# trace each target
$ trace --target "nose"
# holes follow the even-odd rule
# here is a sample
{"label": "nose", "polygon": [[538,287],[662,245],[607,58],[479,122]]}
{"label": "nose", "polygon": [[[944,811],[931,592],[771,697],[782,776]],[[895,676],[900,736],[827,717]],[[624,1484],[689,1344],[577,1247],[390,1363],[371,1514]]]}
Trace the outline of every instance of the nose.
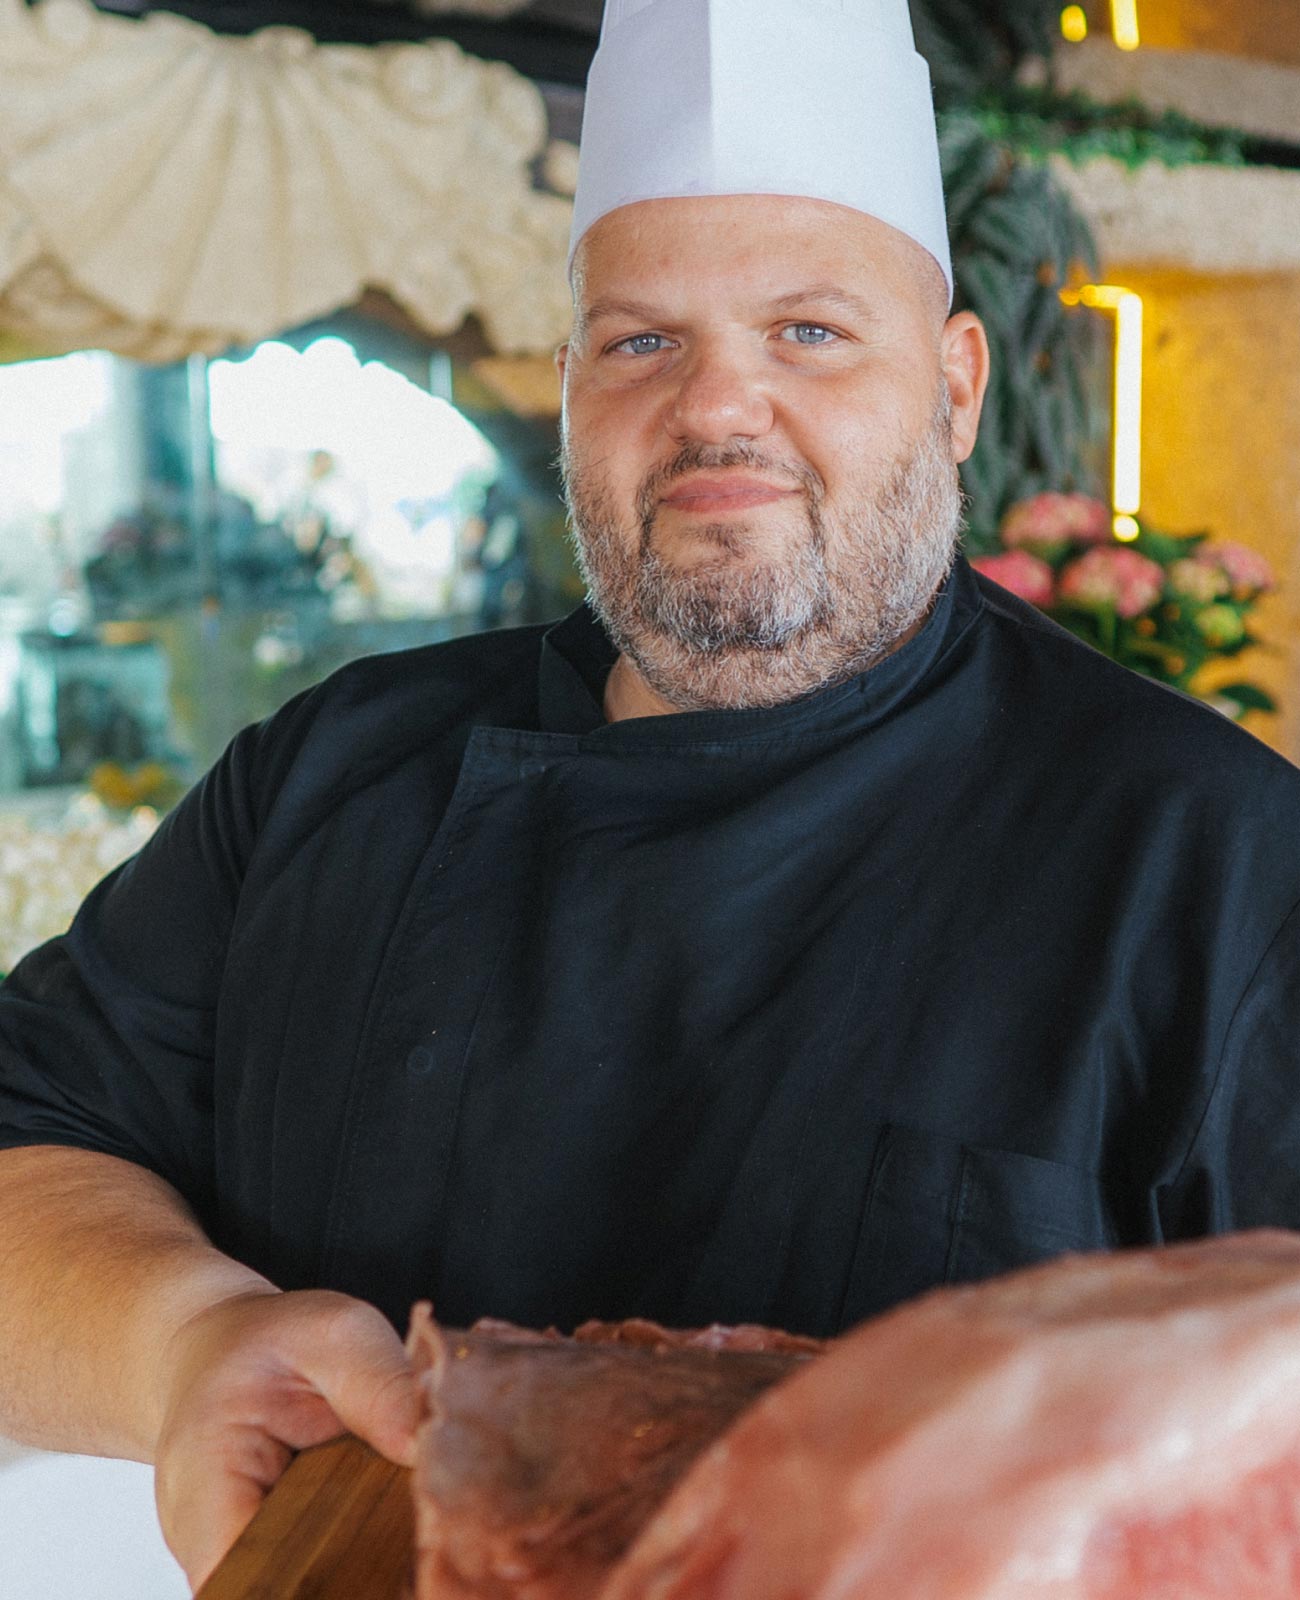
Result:
{"label": "nose", "polygon": [[772,404],[760,376],[742,352],[720,345],[698,348],[682,368],[666,420],[667,430],[676,442],[723,444],[736,438],[759,438],[770,432],[774,421]]}

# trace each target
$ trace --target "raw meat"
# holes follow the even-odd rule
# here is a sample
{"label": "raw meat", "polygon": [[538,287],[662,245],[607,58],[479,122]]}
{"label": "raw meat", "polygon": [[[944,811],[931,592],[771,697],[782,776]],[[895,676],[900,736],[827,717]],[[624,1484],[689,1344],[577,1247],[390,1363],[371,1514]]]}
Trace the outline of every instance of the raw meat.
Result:
{"label": "raw meat", "polygon": [[808,1369],[757,1402],[692,1468],[600,1592],[600,1600],[1297,1600],[1300,1595],[1300,1235],[1261,1233],[1131,1254],[1073,1258],[968,1289],[941,1291],[859,1328]]}
{"label": "raw meat", "polygon": [[572,1339],[485,1321],[466,1334],[440,1330],[426,1305],[415,1308],[408,1345],[419,1380],[424,1411],[416,1473],[416,1600],[586,1600],[698,1453],[721,1434],[755,1398],[821,1348],[818,1342],[755,1327],[671,1332],[647,1321],[585,1324]]}

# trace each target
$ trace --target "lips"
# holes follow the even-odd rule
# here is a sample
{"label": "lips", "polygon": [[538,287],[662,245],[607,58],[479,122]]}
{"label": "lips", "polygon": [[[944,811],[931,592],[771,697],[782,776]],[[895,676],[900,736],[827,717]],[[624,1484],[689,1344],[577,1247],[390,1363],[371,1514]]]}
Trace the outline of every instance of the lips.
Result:
{"label": "lips", "polygon": [[663,505],[682,512],[709,513],[744,510],[788,497],[797,491],[756,478],[733,474],[695,477],[681,484],[662,500]]}

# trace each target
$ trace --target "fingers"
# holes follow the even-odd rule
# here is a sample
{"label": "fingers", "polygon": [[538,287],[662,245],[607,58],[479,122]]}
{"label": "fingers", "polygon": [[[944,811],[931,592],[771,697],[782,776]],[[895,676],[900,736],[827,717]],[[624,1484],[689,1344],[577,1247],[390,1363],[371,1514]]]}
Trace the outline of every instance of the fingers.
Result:
{"label": "fingers", "polygon": [[205,1583],[257,1513],[268,1491],[285,1470],[294,1452],[255,1429],[244,1427],[221,1439],[216,1459],[203,1460],[200,1451],[171,1460],[170,1471],[159,1465],[156,1484],[159,1519],[167,1542],[195,1593]]}
{"label": "fingers", "polygon": [[164,1536],[195,1590],[205,1582],[247,1525],[296,1452],[350,1430],[398,1465],[413,1464],[418,1394],[402,1342],[376,1309],[333,1292],[307,1292],[241,1297],[217,1305],[188,1325],[173,1351],[176,1373],[156,1456],[156,1497]]}
{"label": "fingers", "polygon": [[412,1467],[415,1457],[415,1432],[418,1419],[417,1388],[403,1343],[381,1313],[363,1302],[349,1301],[340,1306],[336,1314],[318,1329],[309,1349],[303,1352],[302,1373],[327,1402],[345,1429],[358,1436],[394,1463]]}

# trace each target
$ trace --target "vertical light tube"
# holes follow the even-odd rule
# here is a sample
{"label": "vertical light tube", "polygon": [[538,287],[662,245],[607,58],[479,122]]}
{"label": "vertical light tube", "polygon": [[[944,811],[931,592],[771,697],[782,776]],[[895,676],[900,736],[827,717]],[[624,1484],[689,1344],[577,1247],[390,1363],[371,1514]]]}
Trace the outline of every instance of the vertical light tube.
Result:
{"label": "vertical light tube", "polygon": [[1113,285],[1087,285],[1076,291],[1061,291],[1062,302],[1112,312],[1116,320],[1114,367],[1112,498],[1115,538],[1127,542],[1136,539],[1141,531],[1136,518],[1142,498],[1143,358],[1144,306],[1139,294]]}
{"label": "vertical light tube", "polygon": [[1131,51],[1138,49],[1141,42],[1137,6],[1137,0],[1112,0],[1112,30],[1115,43],[1121,49]]}
{"label": "vertical light tube", "polygon": [[1135,518],[1142,501],[1143,303],[1139,295],[1125,290],[1119,296],[1115,309],[1117,329],[1115,367],[1115,421],[1113,502],[1117,517]]}

